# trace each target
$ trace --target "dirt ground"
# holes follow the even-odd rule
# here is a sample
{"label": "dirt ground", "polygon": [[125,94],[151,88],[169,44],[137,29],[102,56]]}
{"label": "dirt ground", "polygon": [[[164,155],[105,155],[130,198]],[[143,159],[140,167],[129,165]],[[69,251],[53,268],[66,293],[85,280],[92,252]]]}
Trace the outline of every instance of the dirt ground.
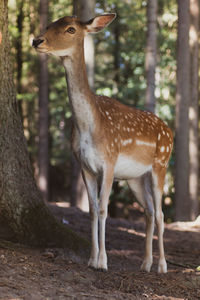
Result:
{"label": "dirt ground", "polygon": [[[100,272],[87,268],[88,257],[79,257],[72,254],[63,249],[34,249],[18,245],[14,245],[0,240],[0,300],[50,300],[79,299],[83,300],[96,299],[117,299],[121,300],[136,299],[200,299],[200,272],[196,269],[200,264],[200,223],[174,223],[166,226],[165,233],[165,249],[168,262],[168,273],[160,275],[156,273],[158,260],[157,239],[154,235],[154,263],[151,273],[140,272],[140,267],[144,253],[145,229],[143,218],[138,212],[133,213],[136,219],[126,220],[109,218],[107,222],[107,233],[106,237],[109,272]],[[90,239],[90,223],[88,214],[74,208],[65,208],[51,205],[52,211],[65,223],[80,235]]]}

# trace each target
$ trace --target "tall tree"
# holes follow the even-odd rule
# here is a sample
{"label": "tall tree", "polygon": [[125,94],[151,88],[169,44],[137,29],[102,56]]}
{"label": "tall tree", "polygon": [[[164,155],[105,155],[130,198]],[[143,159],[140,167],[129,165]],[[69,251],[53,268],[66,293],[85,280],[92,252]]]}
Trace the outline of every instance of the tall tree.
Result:
{"label": "tall tree", "polygon": [[[22,93],[22,67],[23,63],[22,56],[22,34],[23,28],[24,14],[23,9],[24,1],[18,1],[17,4],[17,25],[18,33],[16,41],[16,50],[17,68],[17,93],[20,94]],[[20,113],[23,119],[22,105],[22,103],[21,101],[18,103],[19,107]]]}
{"label": "tall tree", "polygon": [[[76,206],[85,211],[89,211],[89,206],[86,189],[81,174],[80,167],[74,157],[72,155],[71,166],[72,171],[71,184],[71,205]],[[93,39],[91,35],[87,35],[84,41],[85,55],[85,59],[89,84],[92,89],[94,88],[94,46]],[[74,0],[74,8],[73,13],[82,21],[87,21],[93,18],[94,16],[95,4],[95,0]]]}
{"label": "tall tree", "polygon": [[[85,59],[89,84],[92,89],[94,88],[94,44],[92,35],[87,35],[85,38],[84,44],[85,52]],[[74,0],[74,13],[82,22],[87,21],[93,18],[95,14],[95,0]]]}
{"label": "tall tree", "polygon": [[[38,178],[38,185],[44,199],[48,202],[49,192],[49,129],[49,119],[48,100],[49,96],[48,87],[48,68],[47,55],[40,53],[39,56],[39,137],[38,160],[39,171]],[[40,0],[40,6],[39,10],[40,20],[40,32],[42,33],[46,29],[48,20],[48,0]]]}
{"label": "tall tree", "polygon": [[188,144],[189,138],[189,120],[188,113],[189,109],[190,89],[190,57],[189,38],[190,16],[190,0],[178,0],[178,25],[177,48],[177,79],[176,102],[176,116],[175,129],[176,133],[175,140],[175,159],[176,163],[175,170],[175,215],[176,220],[182,220],[180,221],[188,220],[190,216],[189,199],[189,148]]}
{"label": "tall tree", "polygon": [[190,91],[189,116],[189,160],[190,164],[189,175],[189,183],[190,205],[190,219],[194,220],[197,216],[199,211],[198,190],[198,177],[199,173],[198,152],[198,128],[199,116],[198,112],[199,108],[198,98],[199,94],[199,73],[198,75],[199,67],[199,42],[198,38],[199,30],[199,0],[190,0],[190,48],[191,70],[191,84]]}
{"label": "tall tree", "polygon": [[87,247],[87,243],[57,221],[50,212],[48,208],[42,200],[34,180],[27,150],[26,141],[23,134],[23,130],[19,113],[17,109],[14,84],[13,81],[13,71],[11,66],[10,45],[8,31],[8,19],[7,0],[0,0],[0,72],[1,76],[0,85],[0,173],[0,216],[1,228],[4,224],[10,228],[13,240],[36,245],[45,245],[49,243],[54,243],[65,246],[75,250],[82,249]]}
{"label": "tall tree", "polygon": [[158,5],[157,0],[150,0],[148,1],[147,2],[147,41],[146,50],[145,67],[147,84],[145,101],[145,105],[146,109],[152,112],[154,112],[155,108],[155,73],[157,57],[157,9]]}

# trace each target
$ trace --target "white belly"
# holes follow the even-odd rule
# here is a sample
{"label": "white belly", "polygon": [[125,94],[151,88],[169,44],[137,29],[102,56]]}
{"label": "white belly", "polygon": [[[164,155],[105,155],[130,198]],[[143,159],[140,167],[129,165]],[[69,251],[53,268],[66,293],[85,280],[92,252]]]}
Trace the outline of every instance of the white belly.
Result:
{"label": "white belly", "polygon": [[145,165],[141,163],[135,161],[124,155],[119,155],[119,156],[116,163],[114,171],[114,178],[116,179],[123,180],[127,180],[132,178],[136,178],[141,176],[152,169],[152,165]]}

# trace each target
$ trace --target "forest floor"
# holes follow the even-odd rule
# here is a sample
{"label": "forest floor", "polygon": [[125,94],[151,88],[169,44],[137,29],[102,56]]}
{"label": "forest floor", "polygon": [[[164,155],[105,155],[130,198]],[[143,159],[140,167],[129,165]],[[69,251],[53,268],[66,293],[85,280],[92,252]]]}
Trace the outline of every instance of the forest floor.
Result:
{"label": "forest floor", "polygon": [[[88,257],[79,257],[63,249],[35,249],[13,244],[0,240],[0,300],[62,300],[67,299],[80,300],[103,299],[107,300],[122,299],[126,300],[133,299],[200,299],[200,273],[196,269],[200,264],[200,223],[174,223],[166,226],[164,235],[166,256],[168,263],[168,273],[160,275],[156,273],[158,258],[157,239],[154,235],[154,263],[150,273],[140,272],[140,266],[144,255],[145,229],[143,218],[139,213],[135,211],[135,219],[128,220],[108,218],[106,239],[108,258],[108,272],[101,272],[93,270],[87,267]],[[90,226],[89,215],[75,208],[65,208],[51,205],[52,210],[64,223],[68,223],[71,228],[83,237],[90,239]]]}

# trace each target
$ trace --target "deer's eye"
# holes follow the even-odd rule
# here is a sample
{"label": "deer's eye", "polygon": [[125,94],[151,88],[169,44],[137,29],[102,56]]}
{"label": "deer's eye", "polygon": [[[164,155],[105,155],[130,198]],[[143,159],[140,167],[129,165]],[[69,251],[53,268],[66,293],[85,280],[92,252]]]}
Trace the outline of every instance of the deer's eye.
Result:
{"label": "deer's eye", "polygon": [[70,27],[64,32],[67,32],[71,34],[74,34],[76,30],[74,27]]}

